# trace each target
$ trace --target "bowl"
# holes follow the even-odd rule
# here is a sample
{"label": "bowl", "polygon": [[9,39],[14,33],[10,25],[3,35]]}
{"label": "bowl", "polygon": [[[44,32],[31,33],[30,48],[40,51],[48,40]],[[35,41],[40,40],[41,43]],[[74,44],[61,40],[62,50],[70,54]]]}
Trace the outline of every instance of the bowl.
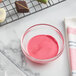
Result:
{"label": "bowl", "polygon": [[[22,34],[21,41],[21,47],[24,54],[27,58],[34,62],[39,63],[45,63],[50,62],[55,60],[62,54],[64,47],[64,39],[62,33],[55,27],[49,24],[38,24],[34,25],[27,29],[23,35]],[[27,47],[29,40],[33,37],[38,35],[49,35],[53,37],[53,39],[54,37],[57,42],[59,47],[57,55],[55,57],[47,59],[38,59],[33,57],[29,55]]]}

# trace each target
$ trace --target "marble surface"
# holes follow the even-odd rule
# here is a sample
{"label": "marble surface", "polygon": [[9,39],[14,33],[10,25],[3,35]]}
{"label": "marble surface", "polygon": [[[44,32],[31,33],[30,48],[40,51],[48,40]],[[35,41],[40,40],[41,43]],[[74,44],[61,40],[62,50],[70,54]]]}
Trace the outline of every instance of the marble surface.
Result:
{"label": "marble surface", "polygon": [[47,23],[53,25],[59,29],[62,33],[64,37],[65,40],[64,22],[63,24],[63,21],[65,17],[67,17],[76,16],[76,0],[68,0],[64,2],[51,8],[49,8],[47,9],[32,15],[17,21],[4,26],[0,27],[0,76],[52,76],[50,75],[55,76],[71,76],[69,69],[68,58],[67,56],[66,43],[65,44],[64,52],[63,53],[58,59],[53,62],[43,65],[37,64],[30,61],[25,57],[21,50],[20,43],[20,39],[25,30],[31,26],[35,24],[42,23]]}
{"label": "marble surface", "polygon": [[[0,41],[0,45],[1,49],[0,47],[0,52],[4,57],[1,59],[0,60],[2,65],[0,65],[2,69],[6,71],[7,73],[8,74],[9,74],[7,71],[8,68],[8,71],[9,71],[11,67],[10,64],[11,63],[12,64],[17,68],[23,72],[26,76],[31,76],[29,75],[34,76],[39,76],[39,73],[37,72],[35,72],[30,69],[26,58],[22,52],[20,44],[20,40],[17,36],[15,31],[14,30],[10,30],[6,29],[7,30],[1,33],[4,35],[2,35],[0,39],[2,39]],[[5,56],[6,59],[4,59]],[[9,67],[8,65],[9,63]],[[14,76],[13,74],[12,76]]]}

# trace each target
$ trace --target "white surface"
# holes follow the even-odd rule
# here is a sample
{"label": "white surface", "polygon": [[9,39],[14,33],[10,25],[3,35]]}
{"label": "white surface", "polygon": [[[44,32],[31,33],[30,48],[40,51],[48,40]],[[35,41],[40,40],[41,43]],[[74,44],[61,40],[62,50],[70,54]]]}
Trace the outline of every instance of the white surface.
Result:
{"label": "white surface", "polygon": [[[55,26],[61,31],[65,38],[64,30],[64,26],[63,21],[65,17],[71,17],[76,16],[76,0],[68,0],[62,3],[47,9],[32,15],[25,18],[19,20],[13,23],[11,23],[5,26],[1,27],[0,28],[0,32],[2,32],[6,30],[8,27],[9,33],[10,31],[9,29],[13,29],[17,32],[16,33],[20,39],[21,36],[27,28],[35,24],[41,23],[45,23],[50,24]],[[47,64],[44,66],[37,66],[37,65],[33,63],[29,63],[31,61],[28,61],[29,66],[30,68],[34,68],[31,70],[36,71],[34,70],[41,71],[41,76],[70,76],[68,61],[67,57],[67,53],[66,46],[65,47],[63,54],[55,61],[51,63]],[[11,71],[12,72],[15,70],[11,70],[10,72],[11,74],[10,76],[17,76],[16,74],[12,75]],[[1,34],[0,34],[1,37],[3,35]],[[6,75],[8,76],[10,75]],[[24,74],[23,76],[25,76]]]}

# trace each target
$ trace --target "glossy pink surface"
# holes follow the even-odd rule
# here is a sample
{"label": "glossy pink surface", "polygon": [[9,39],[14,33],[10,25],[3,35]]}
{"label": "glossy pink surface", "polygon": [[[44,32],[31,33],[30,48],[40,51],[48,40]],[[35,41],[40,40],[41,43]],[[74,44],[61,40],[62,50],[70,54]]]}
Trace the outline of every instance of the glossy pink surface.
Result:
{"label": "glossy pink surface", "polygon": [[56,39],[49,35],[38,35],[33,37],[29,40],[27,48],[28,50],[29,55],[35,58],[40,59],[49,59],[55,57],[58,53],[59,47],[57,41],[55,40]]}

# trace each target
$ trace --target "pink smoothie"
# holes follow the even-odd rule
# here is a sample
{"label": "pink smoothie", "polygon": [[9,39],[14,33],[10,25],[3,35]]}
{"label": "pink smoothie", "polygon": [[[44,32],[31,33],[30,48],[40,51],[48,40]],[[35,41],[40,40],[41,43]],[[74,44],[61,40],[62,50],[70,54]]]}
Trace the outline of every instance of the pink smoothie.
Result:
{"label": "pink smoothie", "polygon": [[30,39],[27,47],[29,55],[35,58],[40,59],[47,59],[55,57],[57,55],[59,47],[57,41],[55,40],[56,39],[49,35],[38,35],[36,36],[35,36]]}

